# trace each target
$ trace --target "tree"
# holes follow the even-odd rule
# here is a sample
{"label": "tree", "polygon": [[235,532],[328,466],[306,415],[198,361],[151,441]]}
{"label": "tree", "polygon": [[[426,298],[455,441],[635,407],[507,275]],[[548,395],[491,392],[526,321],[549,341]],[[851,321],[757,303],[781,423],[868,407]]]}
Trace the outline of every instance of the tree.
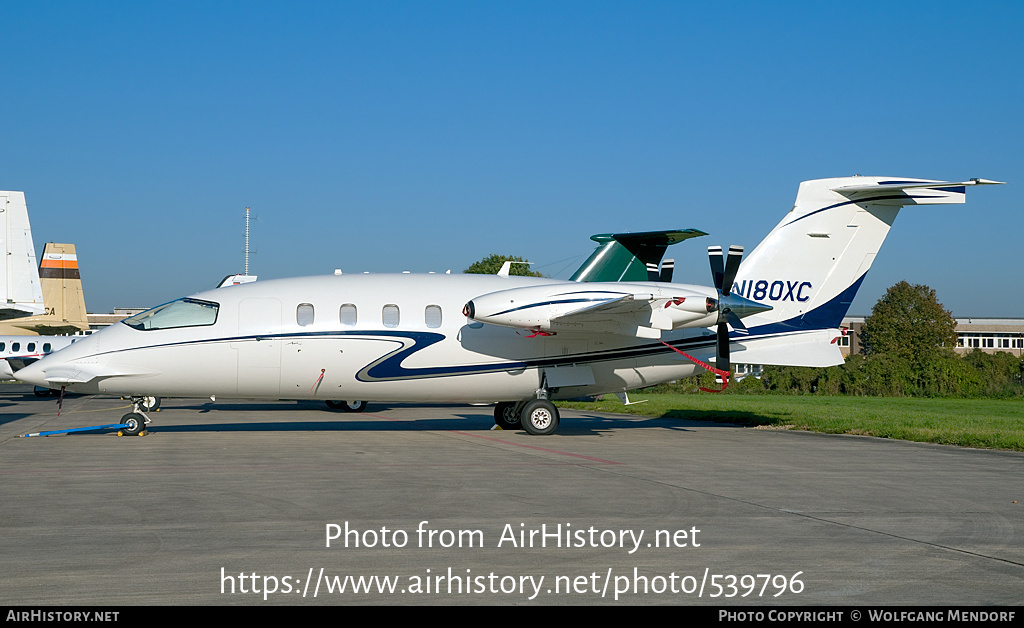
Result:
{"label": "tree", "polygon": [[956,323],[950,311],[946,310],[938,301],[934,290],[924,285],[911,285],[904,280],[888,289],[886,293],[873,307],[871,316],[866,318],[862,333],[862,342],[866,354],[884,354],[908,360],[912,364],[919,367],[944,348],[951,349],[956,343]]}
{"label": "tree", "polygon": [[462,272],[472,274],[496,274],[501,268],[505,261],[521,262],[511,264],[510,275],[521,276],[543,277],[541,273],[529,270],[529,265],[521,257],[493,254],[479,261],[474,263]]}

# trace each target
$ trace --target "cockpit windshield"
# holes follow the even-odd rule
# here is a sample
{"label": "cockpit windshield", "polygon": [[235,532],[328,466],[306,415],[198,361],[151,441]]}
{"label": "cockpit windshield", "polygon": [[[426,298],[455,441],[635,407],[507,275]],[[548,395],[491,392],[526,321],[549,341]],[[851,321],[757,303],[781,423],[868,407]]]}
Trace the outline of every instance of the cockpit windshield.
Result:
{"label": "cockpit windshield", "polygon": [[121,321],[132,328],[145,331],[152,330],[212,325],[216,322],[219,308],[218,303],[191,298],[186,298],[161,305]]}

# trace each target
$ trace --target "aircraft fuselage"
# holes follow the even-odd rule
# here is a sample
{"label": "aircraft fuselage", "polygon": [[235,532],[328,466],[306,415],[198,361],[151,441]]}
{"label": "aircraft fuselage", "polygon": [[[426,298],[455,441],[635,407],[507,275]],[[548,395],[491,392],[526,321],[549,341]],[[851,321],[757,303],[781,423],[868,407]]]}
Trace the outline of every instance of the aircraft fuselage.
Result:
{"label": "aircraft fuselage", "polygon": [[[564,332],[548,335],[474,321],[462,314],[466,303],[475,297],[510,288],[549,285],[591,290],[604,286],[619,293],[642,292],[671,297],[683,292],[715,295],[706,287],[675,284],[584,284],[535,278],[474,275],[378,275],[364,274],[263,281],[196,294],[146,321],[116,324],[60,352],[60,372],[47,371],[50,383],[61,380],[72,391],[121,395],[200,396],[277,399],[352,399],[401,402],[487,402],[521,400],[546,387],[554,399],[628,390],[694,375],[701,369],[656,340],[620,335]],[[669,331],[662,337],[706,361],[714,355],[714,334],[706,328]],[[26,370],[23,379],[32,381],[33,374]]]}

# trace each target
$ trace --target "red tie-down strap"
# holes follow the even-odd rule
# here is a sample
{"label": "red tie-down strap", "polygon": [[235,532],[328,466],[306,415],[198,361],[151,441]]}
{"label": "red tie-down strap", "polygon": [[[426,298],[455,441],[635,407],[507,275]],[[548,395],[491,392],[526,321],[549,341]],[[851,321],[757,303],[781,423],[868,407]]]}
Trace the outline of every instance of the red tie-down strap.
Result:
{"label": "red tie-down strap", "polygon": [[714,373],[720,377],[723,383],[721,389],[717,390],[710,389],[698,386],[701,391],[712,393],[718,393],[723,391],[727,388],[730,372],[715,368],[704,362],[662,341],[658,341],[662,344],[685,357],[706,370]]}
{"label": "red tie-down strap", "polygon": [[846,328],[838,328],[842,335],[834,337],[830,342],[830,344],[836,344],[841,336],[847,336],[849,332],[850,331]]}
{"label": "red tie-down strap", "polygon": [[318,378],[307,394],[312,394],[313,392],[321,383],[325,373],[325,369],[322,369],[320,374]]}
{"label": "red tie-down strap", "polygon": [[549,332],[543,331],[538,328],[531,331],[535,332],[531,335],[525,336],[517,330],[517,334],[526,338],[543,337],[553,336],[556,335],[556,332]]}

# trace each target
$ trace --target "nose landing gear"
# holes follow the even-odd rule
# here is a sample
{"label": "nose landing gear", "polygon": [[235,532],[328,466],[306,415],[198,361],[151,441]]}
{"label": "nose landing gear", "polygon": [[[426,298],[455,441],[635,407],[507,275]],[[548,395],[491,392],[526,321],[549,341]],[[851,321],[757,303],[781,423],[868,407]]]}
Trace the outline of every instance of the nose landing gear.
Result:
{"label": "nose landing gear", "polygon": [[160,406],[160,398],[151,396],[131,396],[133,411],[124,415],[120,421],[124,426],[117,431],[119,436],[143,436],[147,435],[146,426],[151,421],[143,410],[154,411]]}

